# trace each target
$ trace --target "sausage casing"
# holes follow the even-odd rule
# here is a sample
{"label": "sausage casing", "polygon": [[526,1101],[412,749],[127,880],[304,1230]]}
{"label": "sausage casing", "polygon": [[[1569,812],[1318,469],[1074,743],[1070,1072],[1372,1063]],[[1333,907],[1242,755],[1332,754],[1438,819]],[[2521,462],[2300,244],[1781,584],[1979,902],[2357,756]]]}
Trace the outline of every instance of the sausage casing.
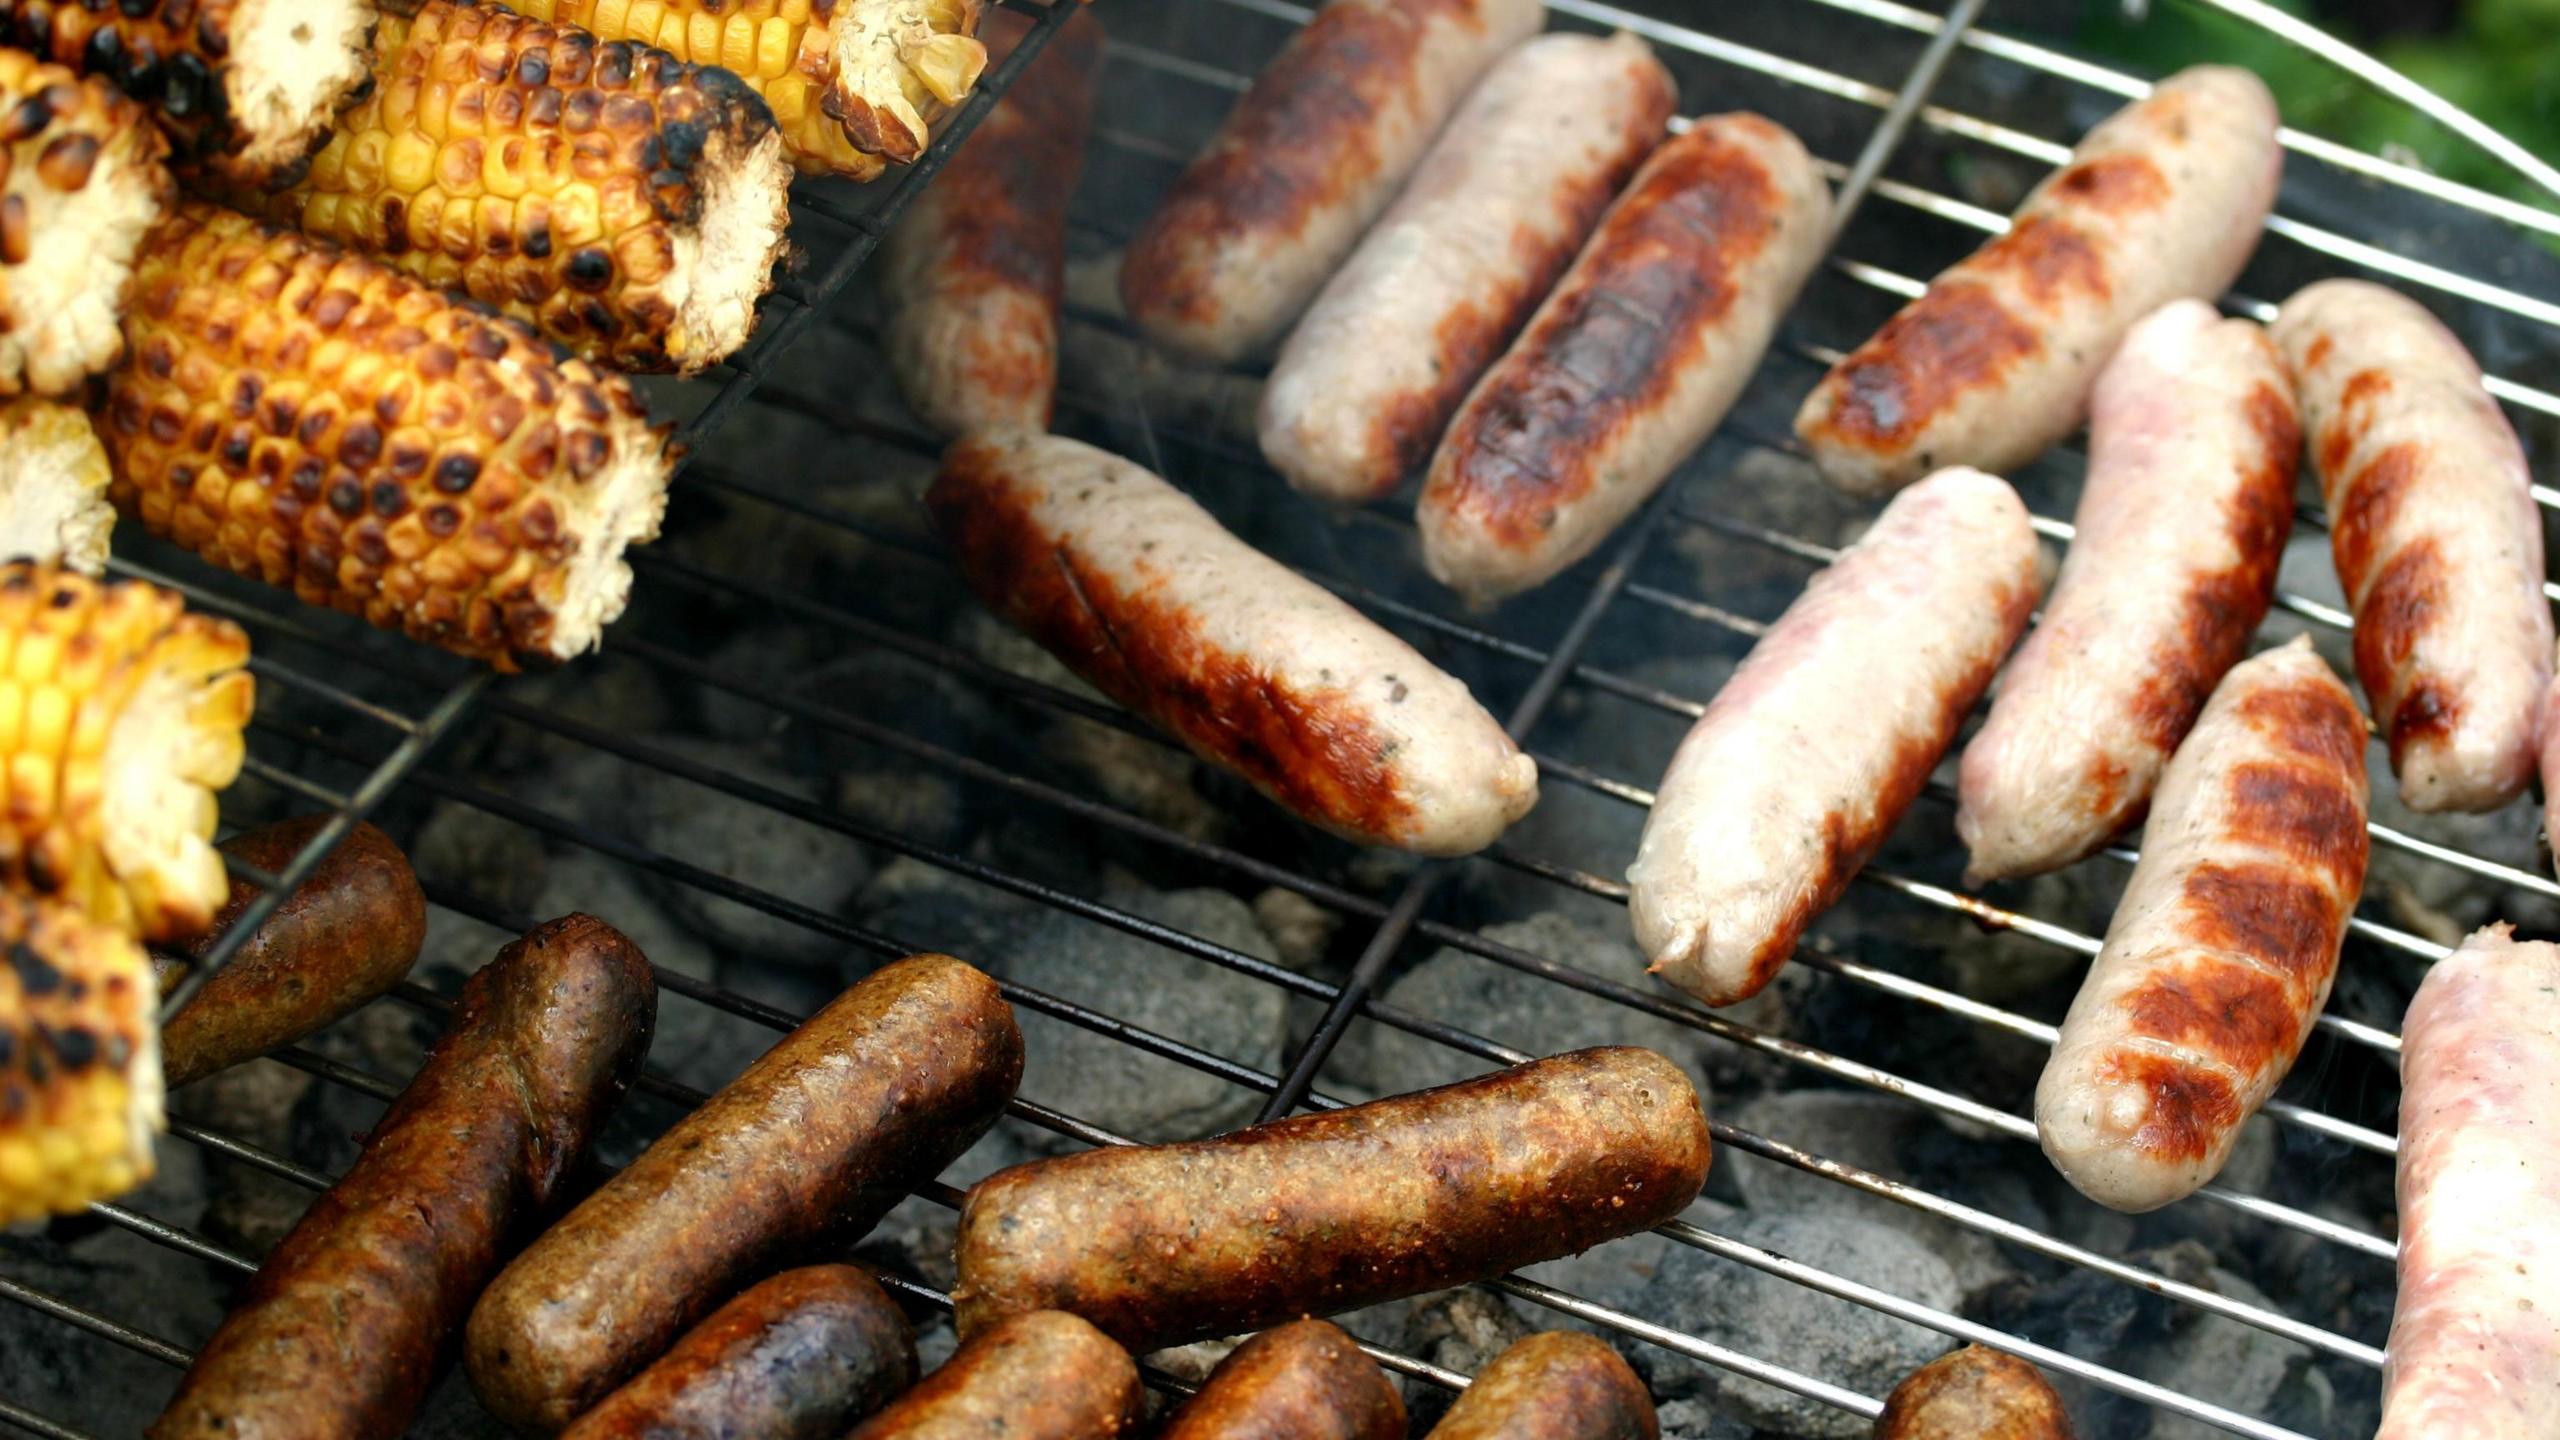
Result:
{"label": "sausage casing", "polygon": [[2094,852],[2140,816],[2170,755],[2268,610],[2291,522],[2301,434],[2283,360],[2260,326],[2221,317],[2203,301],[2178,299],[2136,324],[2101,375],[2092,398],[2089,464],[2069,551],[2040,621],[2001,674],[1990,716],[1963,754],[1957,829],[1970,851],[1967,884],[2058,868]]}
{"label": "sausage casing", "polygon": [[914,1340],[904,1314],[870,1275],[854,1265],[820,1265],[782,1272],[744,1291],[675,1342],[666,1354],[571,1425],[562,1440],[722,1440],[741,1435],[766,1440],[832,1440],[916,1381]]}
{"label": "sausage casing", "polygon": [[[379,996],[407,974],[420,952],[426,928],[425,898],[407,859],[385,833],[361,821],[162,1031],[162,1050],[168,1083],[172,1088],[299,1040]],[[319,814],[280,822],[224,840],[218,849],[270,874],[279,873],[331,817]],[[205,934],[154,956],[166,988],[182,978],[190,962],[206,953],[262,891],[257,885],[234,879],[228,899]]]}
{"label": "sausage casing", "polygon": [[1947,271],[1825,376],[1800,409],[1795,426],[1828,481],[1854,494],[1885,494],[1941,466],[1966,465],[2004,474],[2035,458],[2078,425],[2095,377],[2129,326],[2170,299],[2218,297],[2245,266],[2272,207],[2281,165],[2276,105],[2265,84],[2244,69],[2201,65],[2176,74],[2093,129],[2074,150],[2069,163],[2029,193],[2007,231]]}
{"label": "sausage casing", "polygon": [[1531,1335],[1509,1346],[1479,1373],[1430,1434],[1430,1440],[1658,1440],[1658,1420],[1648,1392],[1624,1359],[1610,1346],[1591,1335],[1560,1331]]}
{"label": "sausage casing", "polygon": [[949,956],[919,955],[887,966],[853,986],[789,1035],[539,1238],[493,1281],[470,1316],[464,1356],[473,1388],[493,1414],[520,1429],[556,1431],[630,1376],[743,1282],[816,1243],[857,1238],[919,1181],[931,1177],[982,1134],[1016,1091],[1022,1064],[1021,1036],[992,979]]}
{"label": "sausage casing", "polygon": [[2553,624],[2544,592],[2541,520],[2522,448],[2461,342],[2416,303],[2379,285],[2344,280],[2316,283],[2285,301],[2271,329],[2293,367],[2311,454],[2331,521],[2332,558],[2354,616],[2355,668],[2389,748],[2403,803],[2418,811],[2495,810],[2520,794],[2533,773],[2540,701],[2552,674]]}
{"label": "sausage casing", "polygon": [[1311,823],[1352,840],[1447,856],[1480,850],[1536,803],[1537,768],[1459,681],[1347,604],[1244,544],[1180,491],[1141,467],[1076,441],[1046,435],[964,440],[947,454],[926,503],[965,580],[982,601],[1101,690]]}
{"label": "sausage casing", "polygon": [[1221,1361],[1198,1392],[1161,1431],[1158,1440],[1404,1440],[1407,1414],[1392,1382],[1343,1330],[1325,1321],[1308,1318],[1254,1335]]}
{"label": "sausage casing", "polygon": [[1874,1440],[2073,1440],[2074,1431],[2060,1396],[2034,1364],[1982,1345],[1967,1345],[1917,1369],[1896,1386],[1875,1426]]}
{"label": "sausage casing", "polygon": [[1655,974],[1711,1005],[1728,1005],[1759,992],[1786,962],[1806,925],[1838,896],[1910,805],[2028,619],[2040,591],[2036,546],[2024,506],[2005,482],[1978,471],[1946,470],[1896,497],[1857,545],[1819,574],[1758,643],[1683,741],[1663,778],[1628,877],[1633,931]]}
{"label": "sausage casing", "polygon": [[2237,665],[2226,675],[2164,773],[2146,828],[2143,851],[2038,1084],[2035,1111],[2041,1145],[2063,1175],[2092,1200],[2138,1213],[2184,1198],[2218,1173],[2246,1120],[2269,1098],[2289,1070],[2330,992],[2346,925],[2361,890],[2368,850],[2364,728],[2352,698],[2304,636]]}
{"label": "sausage casing", "polygon": [[1279,338],[1399,189],[1451,111],[1499,55],[1539,30],[1544,10],[1537,0],[1330,0],[1264,69],[1213,139],[1187,166],[1125,253],[1119,286],[1129,315],[1144,332],[1161,343],[1222,364],[1241,359]]}
{"label": "sausage casing", "polygon": [[2552,1304],[2554,1278],[2560,1274],[2560,1132],[2553,1127],[2560,1110],[2560,945],[2512,940],[2510,927],[2499,923],[2480,930],[2431,970],[2408,1009],[2404,1026],[2397,1187],[2400,1218],[2399,1291],[2388,1343],[2380,1440],[2534,1440],[2560,1433],[2560,1312]]}
{"label": "sausage casing", "polygon": [[1702,1188],[1709,1163],[1709,1135],[1694,1086],[1675,1064],[1641,1048],[1576,1050],[1466,1082],[1181,1144],[1103,1149],[1014,1167],[983,1180],[967,1196],[960,1223],[955,1313],[964,1337],[1024,1310],[1070,1309],[1137,1352],[1439,1289],[1572,1253],[1675,1217]]}
{"label": "sausage casing", "polygon": [[1829,202],[1827,188],[1797,137],[1757,114],[1703,117],[1652,153],[1519,338],[1469,394],[1435,453],[1418,511],[1425,563],[1433,577],[1471,595],[1496,598],[1541,584],[1580,559],[1644,502],[1717,425],[1747,383],[1785,310],[1820,255]]}
{"label": "sausage casing", "polygon": [[1007,1440],[1103,1440],[1136,1427],[1145,1393],[1130,1355],[1086,1321],[1061,1311],[1039,1311],[1013,1316],[971,1338],[938,1370],[855,1431],[848,1440],[979,1440],[1000,1434]]}
{"label": "sausage casing", "polygon": [[1624,32],[1608,39],[1576,34],[1543,35],[1512,50],[1471,93],[1399,195],[1315,299],[1280,352],[1262,396],[1258,428],[1265,457],[1301,491],[1348,503],[1381,497],[1427,458],[1453,411],[1567,265],[1616,191],[1663,134],[1675,100],[1673,81],[1642,41]]}
{"label": "sausage casing", "polygon": [[466,983],[452,1021],[417,1075],[372,1131],[359,1161],[317,1201],[262,1266],[149,1432],[153,1440],[395,1437],[405,1433],[457,1325],[502,1254],[551,1203],[613,1103],[637,1075],[654,1024],[655,986],[646,958],[622,935],[591,916],[573,914],[530,930]]}

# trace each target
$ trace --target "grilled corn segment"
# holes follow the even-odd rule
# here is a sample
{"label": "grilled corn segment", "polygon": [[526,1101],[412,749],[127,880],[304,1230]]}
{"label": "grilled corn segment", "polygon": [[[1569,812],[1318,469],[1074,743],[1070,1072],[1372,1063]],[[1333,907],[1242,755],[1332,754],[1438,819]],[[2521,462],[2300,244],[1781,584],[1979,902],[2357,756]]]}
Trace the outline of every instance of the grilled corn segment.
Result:
{"label": "grilled corn segment", "polygon": [[592,647],[628,598],[627,544],[656,536],[673,462],[665,430],[653,428],[629,383],[582,360],[562,359],[521,323],[487,314],[384,265],[203,202],[184,201],[145,247],[125,323],[132,359],[108,378],[100,428],[114,472],[109,496],[119,512],[212,562],[510,671],[523,662],[565,659]]}
{"label": "grilled corn segment", "polygon": [[0,1120],[0,1225],[78,1210],[94,1200],[110,1198],[149,1178],[153,1170],[152,1136],[163,1128],[163,1089],[155,1011],[158,995],[145,953],[133,939],[56,902],[0,894]]}
{"label": "grilled corn segment", "polygon": [[150,108],[168,134],[182,163],[215,162],[245,182],[282,183],[292,178],[322,142],[330,120],[366,80],[365,43],[375,17],[374,0],[0,0],[0,40],[108,81]]}
{"label": "grilled corn segment", "polygon": [[59,396],[113,362],[122,350],[116,319],[138,243],[171,198],[162,139],[138,106],[106,84],[17,50],[0,48],[0,397],[30,391]]}
{"label": "grilled corn segment", "polygon": [[74,903],[100,924],[151,940],[178,940],[203,930],[229,893],[224,865],[210,842],[217,814],[214,793],[237,777],[253,698],[246,636],[229,621],[187,613],[178,595],[142,582],[102,583],[50,565],[21,561],[0,566],[0,881],[10,890]]}
{"label": "grilled corn segment", "polygon": [[729,71],[688,64],[654,47],[596,37],[478,4],[428,0],[411,15],[385,13],[376,36],[373,93],[343,114],[305,178],[262,202],[255,192],[222,198],[518,316],[574,353],[628,370],[700,370],[743,345],[784,244],[791,171],[768,107]]}
{"label": "grilled corn segment", "polygon": [[106,494],[110,467],[87,414],[71,405],[22,395],[0,405],[0,558],[49,561],[93,577],[104,568],[113,516]]}
{"label": "grilled corn segment", "polygon": [[873,180],[889,162],[912,163],[930,142],[930,126],[966,97],[986,64],[986,51],[975,37],[986,0],[508,0],[509,7],[545,20],[584,28],[601,36],[652,43],[696,64],[722,66],[743,78],[766,98],[787,139],[795,165],[804,172]]}

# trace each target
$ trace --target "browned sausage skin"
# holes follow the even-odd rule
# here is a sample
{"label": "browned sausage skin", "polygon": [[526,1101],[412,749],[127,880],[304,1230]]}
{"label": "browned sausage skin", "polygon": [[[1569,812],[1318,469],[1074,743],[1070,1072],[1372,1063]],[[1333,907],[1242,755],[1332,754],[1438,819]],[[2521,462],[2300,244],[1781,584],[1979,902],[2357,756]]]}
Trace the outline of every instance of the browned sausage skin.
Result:
{"label": "browned sausage skin", "polygon": [[1044,1308],[1070,1309],[1138,1352],[1434,1290],[1566,1255],[1675,1217],[1701,1190],[1709,1164],[1709,1134],[1694,1086],[1676,1064],[1641,1048],[1600,1048],[1569,1053],[1454,1085],[1176,1145],[1110,1148],[1015,1167],[980,1182],[967,1196],[960,1224],[955,1302],[960,1333],[972,1336],[1006,1315]]}
{"label": "browned sausage skin", "polygon": [[1407,1417],[1394,1385],[1348,1334],[1323,1320],[1307,1319],[1266,1331],[1249,1338],[1218,1365],[1200,1390],[1161,1432],[1158,1440],[1402,1440]]}
{"label": "browned sausage skin", "polygon": [[1132,1430],[1139,1420],[1144,1391],[1128,1353],[1079,1317],[1054,1310],[1015,1315],[965,1343],[940,1369],[858,1429],[848,1440],[979,1440],[1000,1435],[1007,1440],[1098,1440]]}
{"label": "browned sausage skin", "polygon": [[[173,1088],[299,1040],[377,997],[408,974],[425,937],[425,898],[406,857],[382,830],[361,821],[237,951],[161,1034],[166,1081]],[[286,820],[232,837],[218,847],[226,854],[272,874],[281,871],[332,817],[317,815]],[[153,954],[165,990],[230,929],[262,888],[235,878],[228,899],[204,935]]]}
{"label": "browned sausage skin", "polygon": [[149,1432],[154,1440],[394,1437],[404,1432],[470,1302],[505,1250],[548,1207],[609,1109],[636,1076],[654,1024],[655,986],[647,960],[625,937],[591,916],[573,914],[530,931],[466,982],[450,1028],[371,1135],[357,1164],[321,1197],[260,1269]]}
{"label": "browned sausage skin", "polygon": [[2034,1364],[1980,1345],[1967,1345],[1909,1374],[1892,1392],[1874,1430],[1875,1440],[2073,1440],[2074,1432],[2061,1399]]}
{"label": "browned sausage skin", "polygon": [[1545,1332],[1515,1342],[1479,1373],[1430,1436],[1430,1440],[1658,1440],[1658,1421],[1648,1391],[1623,1358],[1601,1340],[1575,1332]]}

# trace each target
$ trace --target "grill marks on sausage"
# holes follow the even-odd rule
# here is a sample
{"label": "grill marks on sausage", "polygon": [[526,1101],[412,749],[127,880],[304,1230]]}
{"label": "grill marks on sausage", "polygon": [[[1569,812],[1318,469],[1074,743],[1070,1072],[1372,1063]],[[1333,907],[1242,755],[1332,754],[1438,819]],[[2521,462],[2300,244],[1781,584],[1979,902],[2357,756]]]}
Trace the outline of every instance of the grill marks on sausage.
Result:
{"label": "grill marks on sausage", "polygon": [[[2073,205],[2118,219],[2163,206],[2171,198],[2171,187],[2157,165],[2144,154],[2120,152],[2092,158],[2070,166],[2054,177],[2048,194],[2069,200]],[[2167,126],[2182,136],[2182,117],[2166,116]],[[2156,106],[2182,103],[2181,97],[2160,97],[2151,102]]]}
{"label": "grill marks on sausage", "polygon": [[1998,384],[2017,366],[2042,352],[2042,338],[1981,284],[1959,278],[1942,280],[1897,314],[1838,368],[1839,399],[1816,428],[1835,442],[1877,452],[1900,450],[1970,390]]}
{"label": "grill marks on sausage", "polygon": [[2364,776],[2363,720],[2340,686],[2265,687],[2242,698],[2233,709],[2275,751],[2362,781]]}
{"label": "grill marks on sausage", "polygon": [[2026,215],[1969,259],[1962,266],[1969,279],[2014,271],[2030,302],[2050,316],[2076,297],[2104,303],[2113,291],[2099,252],[2080,228],[2049,215]]}
{"label": "grill marks on sausage", "polygon": [[2420,640],[2437,624],[2452,581],[2438,539],[2431,535],[2412,542],[2395,553],[2372,580],[2356,610],[2352,647],[2358,674],[2381,719],[2395,768],[2401,763],[2406,746],[2423,741],[2449,738],[2460,718],[2461,702],[2454,688],[2432,673],[2402,673]]}
{"label": "grill marks on sausage", "polygon": [[2192,1163],[2202,1161],[2245,1116],[2235,1089],[2228,1079],[2213,1071],[2145,1050],[2121,1049],[2103,1059],[2094,1077],[2101,1088],[2110,1091],[2127,1086],[2147,1096],[2150,1102],[2145,1119],[2131,1137],[2131,1143],[2142,1152]]}
{"label": "grill marks on sausage", "polygon": [[1091,109],[1090,98],[1100,41],[1098,28],[1087,19],[1067,24],[1052,48],[1037,59],[1025,81],[1008,94],[982,127],[989,131],[954,156],[935,185],[945,203],[943,264],[987,288],[1017,289],[1043,297],[1053,310],[1061,294],[1065,210],[1078,176]]}

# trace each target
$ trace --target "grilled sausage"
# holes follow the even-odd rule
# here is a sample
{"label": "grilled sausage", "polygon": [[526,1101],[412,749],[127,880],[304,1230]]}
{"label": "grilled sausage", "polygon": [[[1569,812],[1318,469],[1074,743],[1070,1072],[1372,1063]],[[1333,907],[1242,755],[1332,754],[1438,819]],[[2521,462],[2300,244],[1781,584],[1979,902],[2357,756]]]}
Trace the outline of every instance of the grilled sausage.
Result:
{"label": "grilled sausage", "polygon": [[1139,1421],[1144,1392],[1130,1355],[1084,1320],[1060,1311],[1041,1311],[1014,1316],[967,1341],[941,1368],[854,1432],[847,1440],[979,1440],[1000,1434],[1007,1440],[1098,1440],[1132,1430]]}
{"label": "grilled sausage", "polygon": [[2560,1104],[2560,945],[2512,940],[2510,927],[2496,923],[2474,934],[2430,972],[2409,1007],[2404,1025],[2397,1185],[2401,1227],[2398,1300],[2389,1337],[2380,1440],[2537,1440],[2560,1433],[2560,1312],[2552,1304],[2554,1276],[2560,1274],[2560,1131],[2553,1128]]}
{"label": "grilled sausage", "polygon": [[1277,340],[1400,187],[1453,108],[1499,55],[1538,30],[1544,13],[1537,0],[1331,0],[1262,71],[1218,133],[1182,173],[1125,253],[1119,288],[1131,319],[1154,340],[1211,361],[1233,363]]}
{"label": "grilled sausage", "polygon": [[2273,204],[2281,163],[2276,105],[2264,84],[2244,69],[2202,65],[2181,72],[2091,130],[2063,168],[2030,192],[2005,233],[1940,275],[1869,340],[1834,366],[1801,407],[1795,427],[1829,481],[1854,495],[1886,494],[1941,466],[1970,465],[2001,474],[2032,460],[2077,426],[2100,368],[2131,324],[2173,298],[2213,299],[2231,284],[2252,252]]}
{"label": "grilled sausage", "polygon": [[1980,1345],[1968,1345],[1938,1358],[1907,1376],[1891,1393],[1873,1431],[1874,1440],[2074,1440],[2074,1431],[2061,1398],[2034,1364]]}
{"label": "grilled sausage", "polygon": [[903,1313],[870,1275],[853,1265],[820,1265],[784,1272],[746,1290],[678,1340],[666,1354],[571,1425],[562,1440],[722,1440],[741,1435],[766,1440],[832,1440],[916,1381],[917,1362],[912,1334]]}
{"label": "grilled sausage", "polygon": [[1317,297],[1280,352],[1259,407],[1259,432],[1265,457],[1301,491],[1348,503],[1381,497],[1426,459],[1453,411],[1566,266],[1618,188],[1662,136],[1676,97],[1671,77],[1640,40],[1623,32],[1610,39],[1562,33],[1534,38],[1505,56],[1467,99],[1401,193]]}
{"label": "grilled sausage", "polygon": [[[405,856],[383,831],[361,821],[163,1030],[161,1043],[167,1082],[173,1088],[297,1041],[378,997],[407,974],[423,946],[426,921],[424,896]],[[217,848],[270,874],[281,872],[331,817],[318,815],[287,820],[229,838]],[[236,878],[208,933],[153,957],[164,988],[174,986],[263,890]]]}
{"label": "grilled sausage", "polygon": [[2361,890],[2368,849],[2363,725],[2351,697],[2303,636],[2231,669],[2162,776],[2138,864],[2040,1079],[2034,1107],[2041,1146],[2066,1178],[2091,1199],[2129,1213],[2154,1209],[2190,1194],[2218,1173],[2241,1129],[2287,1074],[2331,989],[2346,924]]}
{"label": "grilled sausage", "polygon": [[1814,579],[1752,651],[1683,741],[1663,778],[1628,877],[1633,931],[1655,974],[1711,1005],[1728,1005],[1758,993],[1786,961],[1807,924],[1837,897],[1908,808],[2029,617],[2039,594],[2036,545],[2024,507],[2006,483],[1978,471],[1944,470],[1893,500],[1860,542]]}
{"label": "grilled sausage", "polygon": [[1112,697],[1311,823],[1352,840],[1441,856],[1481,850],[1537,801],[1537,768],[1459,681],[1342,601],[1245,545],[1174,487],[1138,466],[1068,438],[1013,436],[966,440],[948,452],[927,503],[963,577],[984,603]]}
{"label": "grilled sausage", "polygon": [[2178,300],[2153,313],[2130,331],[2093,392],[2088,472],[2075,517],[2076,532],[2042,619],[2001,675],[1990,717],[1963,754],[1957,829],[1970,851],[1967,885],[2058,868],[2091,854],[2141,815],[2169,757],[2221,677],[2242,655],[2269,607],[2292,518],[2300,438],[2289,377],[2270,339],[2251,321],[2221,318],[2203,301]]}
{"label": "grilled sausage", "polygon": [[1675,1217],[1701,1190],[1709,1163],[1708,1132],[1694,1087],[1676,1065],[1647,1050],[1605,1047],[1568,1053],[1462,1083],[1181,1144],[1103,1149],[1014,1167],[979,1182],[965,1199],[958,1238],[957,1324],[965,1337],[1024,1310],[1070,1309],[1137,1352],[1440,1289],[1579,1251]]}
{"label": "grilled sausage", "polygon": [[1716,426],[1748,382],[1783,312],[1820,256],[1829,193],[1797,137],[1755,114],[1708,116],[1655,150],[1518,340],[1469,395],[1436,452],[1418,511],[1425,562],[1433,577],[1475,597],[1499,597],[1540,585],[1581,558],[1645,501]]}
{"label": "grilled sausage", "polygon": [[2497,809],[2519,795],[2533,772],[2539,700],[2552,675],[2553,625],[2543,590],[2541,522],[2522,449],[2464,346],[2421,306],[2381,286],[2331,280],[2302,289],[2283,305],[2271,329],[2293,367],[2310,450],[2332,524],[2332,559],[2354,615],[2355,668],[2386,740],[2404,804],[2421,811]]}
{"label": "grilled sausage", "polygon": [[1647,1390],[1622,1357],[1606,1343],[1586,1334],[1559,1331],[1531,1335],[1508,1347],[1480,1372],[1430,1434],[1430,1440],[1657,1440],[1659,1424]]}
{"label": "grilled sausage", "polygon": [[855,985],[793,1032],[543,1235],[496,1278],[470,1316],[464,1357],[474,1389],[494,1415],[523,1430],[556,1431],[654,1358],[737,1286],[816,1243],[858,1238],[909,1190],[968,1148],[1014,1095],[1022,1064],[1021,1036],[992,979],[947,955],[917,955],[888,966]]}
{"label": "grilled sausage", "polygon": [[1220,1362],[1199,1391],[1164,1428],[1158,1440],[1404,1440],[1407,1416],[1393,1383],[1345,1332],[1325,1321],[1308,1318],[1252,1336]]}
{"label": "grilled sausage", "polygon": [[[934,429],[949,436],[989,429],[1047,429],[1056,388],[1068,205],[1082,166],[1103,39],[1100,22],[1081,10],[1071,18],[918,198],[883,248],[883,291],[891,305],[887,338],[892,370],[909,405]],[[1007,52],[1033,23],[1018,11],[990,11],[981,37]]]}
{"label": "grilled sausage", "polygon": [[646,958],[624,937],[594,917],[574,914],[530,930],[466,983],[452,1021],[417,1075],[373,1130],[355,1167],[319,1198],[250,1282],[243,1298],[202,1350],[150,1434],[154,1440],[351,1440],[402,1435],[424,1397],[456,1326],[503,1253],[547,1209],[613,1103],[636,1076],[654,1024],[655,986]]}

